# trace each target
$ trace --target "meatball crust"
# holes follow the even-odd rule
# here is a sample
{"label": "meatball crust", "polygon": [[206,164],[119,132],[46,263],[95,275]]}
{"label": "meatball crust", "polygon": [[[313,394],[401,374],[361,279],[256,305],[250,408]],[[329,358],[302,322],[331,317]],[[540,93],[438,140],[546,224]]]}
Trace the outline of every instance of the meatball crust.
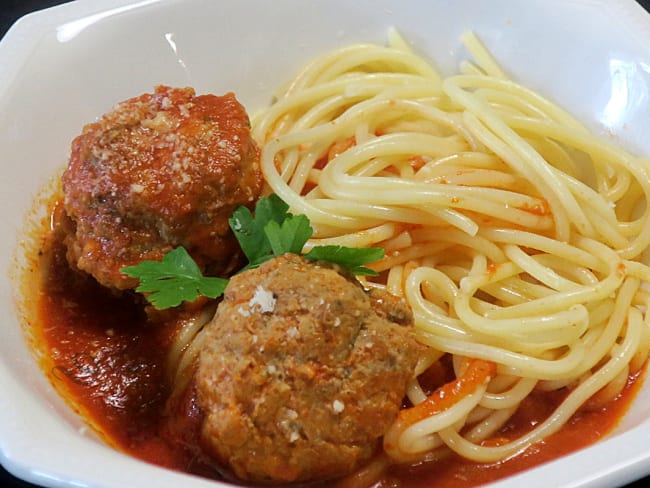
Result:
{"label": "meatball crust", "polygon": [[122,102],[96,122],[86,125],[80,135],[73,140],[68,167],[62,177],[65,210],[73,225],[66,240],[69,261],[78,268],[91,274],[103,285],[119,289],[128,289],[137,286],[137,280],[120,273],[121,267],[136,264],[145,259],[158,260],[174,247],[184,246],[201,266],[221,275],[235,266],[238,249],[228,225],[228,219],[238,205],[250,205],[260,196],[263,179],[259,165],[259,151],[250,134],[250,121],[244,109],[233,94],[195,96],[194,89],[159,86],[154,91]]}
{"label": "meatball crust", "polygon": [[203,415],[200,437],[204,452],[232,470],[238,478],[259,483],[276,483],[331,479],[352,472],[370,459],[379,445],[381,436],[396,417],[402,403],[408,381],[413,377],[420,346],[413,337],[411,312],[402,301],[379,291],[368,294],[354,278],[346,277],[328,265],[311,262],[299,256],[287,254],[232,278],[214,318],[207,326],[195,378],[198,403]]}

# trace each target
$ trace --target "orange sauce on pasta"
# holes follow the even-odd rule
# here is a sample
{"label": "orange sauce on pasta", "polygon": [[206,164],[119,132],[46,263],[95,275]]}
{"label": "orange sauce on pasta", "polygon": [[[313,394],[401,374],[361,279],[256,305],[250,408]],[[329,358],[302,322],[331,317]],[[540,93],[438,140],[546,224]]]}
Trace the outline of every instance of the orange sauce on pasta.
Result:
{"label": "orange sauce on pasta", "polygon": [[[505,461],[483,464],[479,464],[463,459],[455,455],[442,462],[410,468],[393,469],[391,473],[400,480],[400,488],[421,488],[434,486],[438,488],[455,488],[474,487],[512,475],[553,460],[593,444],[610,432],[625,413],[642,383],[643,372],[630,377],[622,393],[605,407],[591,411],[580,411],[573,416],[571,420],[556,433],[530,447],[520,454]],[[524,401],[513,418],[492,443],[499,443],[519,437],[535,425],[549,416],[562,399],[565,393],[559,392],[533,392]]]}

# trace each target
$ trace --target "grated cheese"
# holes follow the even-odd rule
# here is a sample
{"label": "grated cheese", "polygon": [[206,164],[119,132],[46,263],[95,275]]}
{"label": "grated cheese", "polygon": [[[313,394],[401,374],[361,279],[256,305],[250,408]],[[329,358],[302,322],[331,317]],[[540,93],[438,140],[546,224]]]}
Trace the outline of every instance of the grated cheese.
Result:
{"label": "grated cheese", "polygon": [[251,309],[258,305],[260,312],[264,313],[267,312],[272,312],[275,308],[276,303],[276,299],[271,291],[265,289],[262,285],[258,285],[255,291],[254,295],[248,303]]}
{"label": "grated cheese", "polygon": [[345,407],[344,403],[337,399],[338,400],[334,400],[332,404],[332,407],[335,413],[342,413]]}

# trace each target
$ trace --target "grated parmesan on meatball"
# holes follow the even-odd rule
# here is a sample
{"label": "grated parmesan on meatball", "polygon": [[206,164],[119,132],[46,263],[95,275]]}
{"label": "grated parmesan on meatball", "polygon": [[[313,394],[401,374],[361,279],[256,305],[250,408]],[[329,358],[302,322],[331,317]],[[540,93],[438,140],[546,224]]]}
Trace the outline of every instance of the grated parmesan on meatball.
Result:
{"label": "grated parmesan on meatball", "polygon": [[204,452],[229,468],[240,479],[260,483],[278,483],[330,479],[350,473],[368,461],[375,452],[386,429],[396,417],[402,403],[408,381],[413,377],[419,349],[413,333],[411,312],[401,300],[382,291],[366,292],[355,279],[340,273],[330,265],[312,262],[296,255],[286,254],[233,277],[214,318],[206,327],[195,379],[195,388],[202,417],[200,440]]}
{"label": "grated parmesan on meatball", "polygon": [[196,96],[193,89],[158,86],[154,92],[124,101],[96,122],[85,126],[82,133],[72,143],[69,165],[63,175],[64,207],[72,228],[66,239],[68,258],[72,265],[91,274],[103,285],[118,289],[128,289],[137,286],[137,280],[120,273],[121,268],[147,259],[158,260],[173,248],[183,245],[198,263],[213,274],[222,274],[232,270],[238,259],[238,247],[228,226],[228,218],[239,205],[250,205],[259,197],[263,181],[259,163],[259,151],[251,136],[248,115],[233,94]]}

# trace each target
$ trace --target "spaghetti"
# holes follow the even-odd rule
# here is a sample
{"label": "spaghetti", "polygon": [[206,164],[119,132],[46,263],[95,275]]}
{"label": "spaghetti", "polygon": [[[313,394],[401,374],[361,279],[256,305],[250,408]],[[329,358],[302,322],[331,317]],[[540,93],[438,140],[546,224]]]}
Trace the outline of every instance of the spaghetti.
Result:
{"label": "spaghetti", "polygon": [[[253,118],[253,136],[262,148],[261,165],[269,191],[277,193],[297,213],[307,214],[316,232],[308,245],[381,246],[387,256],[373,267],[384,279],[365,282],[366,286],[383,288],[405,299],[414,312],[418,340],[429,347],[418,366],[418,374],[449,356],[457,379],[431,393],[414,379],[407,394],[414,407],[403,410],[384,438],[384,451],[390,463],[408,463],[437,458],[451,451],[477,462],[491,462],[507,458],[560,429],[578,409],[610,401],[620,393],[629,375],[641,369],[649,354],[650,332],[648,311],[650,270],[642,258],[650,242],[650,165],[595,135],[560,107],[509,78],[473,33],[462,37],[475,62],[462,62],[459,74],[443,78],[394,31],[388,46],[354,45],[328,53],[312,61],[288,86],[272,106]],[[563,389],[570,391],[553,414],[522,437],[502,442],[486,442],[508,422],[531,391],[553,391]]]}

